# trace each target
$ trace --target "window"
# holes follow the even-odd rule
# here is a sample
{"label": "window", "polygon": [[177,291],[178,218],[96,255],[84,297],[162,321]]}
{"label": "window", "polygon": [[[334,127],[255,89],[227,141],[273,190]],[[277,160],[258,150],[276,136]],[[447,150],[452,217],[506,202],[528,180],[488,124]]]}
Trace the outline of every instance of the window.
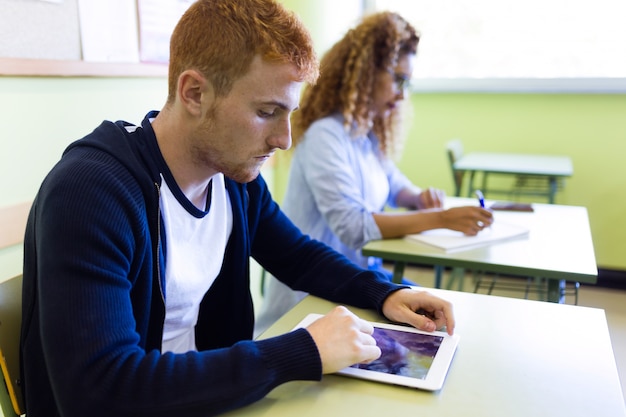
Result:
{"label": "window", "polygon": [[366,11],[395,10],[412,23],[422,33],[414,77],[415,87],[425,90],[434,89],[519,91],[626,92],[626,25],[622,24],[626,12],[626,0],[527,0],[514,2],[509,0],[366,0]]}

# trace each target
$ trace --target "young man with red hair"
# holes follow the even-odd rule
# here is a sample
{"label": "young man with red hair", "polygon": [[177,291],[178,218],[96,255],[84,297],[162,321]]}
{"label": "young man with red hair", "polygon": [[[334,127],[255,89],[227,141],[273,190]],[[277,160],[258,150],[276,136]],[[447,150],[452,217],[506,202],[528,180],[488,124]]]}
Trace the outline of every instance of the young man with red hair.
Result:
{"label": "young man with red hair", "polygon": [[[316,80],[318,68],[310,36],[296,17],[272,0],[197,0],[182,17],[171,38],[169,94],[162,111],[149,113],[140,125],[105,121],[85,138],[72,143],[44,181],[32,208],[26,232],[23,291],[22,378],[28,417],[212,416],[257,401],[277,386],[290,380],[319,380],[323,374],[380,356],[370,325],[340,306],[308,327],[266,340],[252,341],[254,317],[249,285],[249,256],[288,285],[345,304],[380,310],[388,319],[430,330],[446,325],[451,333],[455,324],[450,304],[429,294],[389,283],[383,276],[356,267],[343,256],[302,234],[278,208],[258,171],[277,149],[288,149],[291,143],[289,115],[297,109],[301,85]],[[414,313],[425,309],[433,319]]]}

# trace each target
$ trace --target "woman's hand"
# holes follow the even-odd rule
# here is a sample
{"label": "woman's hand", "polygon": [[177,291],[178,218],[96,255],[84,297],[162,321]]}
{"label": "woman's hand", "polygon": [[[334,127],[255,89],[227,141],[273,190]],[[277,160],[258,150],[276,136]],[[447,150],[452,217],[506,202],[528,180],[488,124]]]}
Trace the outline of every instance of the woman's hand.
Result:
{"label": "woman's hand", "polygon": [[444,227],[450,229],[462,232],[467,235],[473,236],[485,228],[490,226],[493,222],[493,213],[486,209],[476,206],[465,206],[461,207],[456,207],[445,210],[441,213],[443,221]]}

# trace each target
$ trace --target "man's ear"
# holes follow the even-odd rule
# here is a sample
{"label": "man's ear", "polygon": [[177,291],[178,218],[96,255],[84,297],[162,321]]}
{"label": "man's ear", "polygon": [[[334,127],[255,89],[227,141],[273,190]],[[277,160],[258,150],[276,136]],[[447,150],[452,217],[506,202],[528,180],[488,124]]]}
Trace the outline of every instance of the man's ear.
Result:
{"label": "man's ear", "polygon": [[202,116],[202,96],[208,94],[212,94],[212,90],[210,84],[202,74],[194,70],[186,70],[179,75],[178,82],[178,94],[180,102],[187,110],[191,114],[198,117]]}

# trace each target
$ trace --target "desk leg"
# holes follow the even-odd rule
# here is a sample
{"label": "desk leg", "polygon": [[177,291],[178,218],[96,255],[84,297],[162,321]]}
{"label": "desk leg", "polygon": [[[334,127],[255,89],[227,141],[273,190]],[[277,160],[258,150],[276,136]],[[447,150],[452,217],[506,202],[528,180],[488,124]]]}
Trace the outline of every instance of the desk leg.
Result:
{"label": "desk leg", "polygon": [[[487,172],[483,172],[482,183],[482,189],[483,194],[487,194],[488,193],[487,188],[487,178],[488,174]],[[469,196],[472,197],[474,196]]]}
{"label": "desk leg", "polygon": [[550,302],[561,303],[561,304],[565,302],[564,292],[565,286],[565,280],[548,279],[548,287],[547,300]]}
{"label": "desk leg", "polygon": [[468,197],[475,197],[473,196],[474,190],[474,180],[476,172],[477,171],[470,171],[470,177],[468,187]]}
{"label": "desk leg", "polygon": [[465,269],[460,267],[452,267],[449,279],[445,289],[449,290],[453,289],[455,283],[457,291],[463,291],[465,271]]}
{"label": "desk leg", "polygon": [[439,265],[435,265],[435,288],[439,289],[442,288],[442,283],[443,267]]}
{"label": "desk leg", "polygon": [[549,202],[550,204],[554,204],[555,200],[555,195],[557,191],[558,187],[557,181],[556,177],[549,177]]}
{"label": "desk leg", "polygon": [[405,263],[405,262],[396,261],[394,265],[393,275],[392,280],[395,283],[401,283],[404,275]]}

